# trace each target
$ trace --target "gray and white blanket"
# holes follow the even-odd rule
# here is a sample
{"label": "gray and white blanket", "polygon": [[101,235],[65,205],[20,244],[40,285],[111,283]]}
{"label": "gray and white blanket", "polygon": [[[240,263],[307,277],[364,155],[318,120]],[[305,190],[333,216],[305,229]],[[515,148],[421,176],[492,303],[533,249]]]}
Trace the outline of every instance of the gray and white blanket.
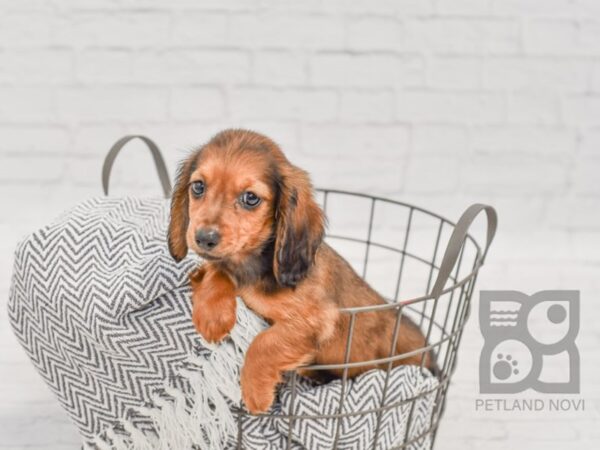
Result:
{"label": "gray and white blanket", "polygon": [[[270,417],[248,416],[239,425],[235,407],[240,404],[239,373],[245,350],[256,334],[267,325],[239,302],[237,323],[228,341],[214,346],[205,342],[192,326],[188,272],[199,262],[190,256],[177,265],[170,257],[165,242],[169,203],[160,199],[96,199],[86,201],[23,240],[17,248],[8,307],[12,327],[28,356],[80,431],[86,448],[113,449],[223,449],[237,446],[238,437],[244,449],[301,448],[312,449],[363,449],[372,447],[378,429],[377,448],[386,449],[402,444],[406,435],[416,437],[428,428],[434,402],[436,379],[411,366],[396,367],[391,373],[384,403],[398,405],[379,414],[372,410],[381,406],[385,372],[374,370],[348,382],[344,393],[340,380],[321,386],[299,377],[296,396],[292,396],[290,382],[282,386]],[[428,435],[409,448],[430,448]],[[310,416],[337,415],[340,411],[344,417],[315,418]],[[411,415],[409,399],[418,396]],[[292,421],[285,417],[291,413],[303,417]]]}

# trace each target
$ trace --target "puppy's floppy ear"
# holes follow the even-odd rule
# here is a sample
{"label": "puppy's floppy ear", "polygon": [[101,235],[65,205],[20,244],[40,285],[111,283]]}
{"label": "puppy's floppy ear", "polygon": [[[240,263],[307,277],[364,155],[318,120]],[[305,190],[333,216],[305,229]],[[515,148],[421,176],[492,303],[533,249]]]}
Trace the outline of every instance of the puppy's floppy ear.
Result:
{"label": "puppy's floppy ear", "polygon": [[182,260],[187,254],[188,248],[186,238],[186,234],[189,221],[189,194],[188,189],[190,177],[196,160],[198,155],[194,154],[180,165],[174,190],[172,194],[170,213],[170,221],[168,229],[168,245],[171,256],[178,262]]}
{"label": "puppy's floppy ear", "polygon": [[273,268],[274,275],[278,283],[283,286],[294,287],[305,277],[314,260],[316,252],[323,239],[325,224],[324,214],[313,198],[311,183],[306,172],[287,163],[281,167],[277,207],[275,214],[275,246]]}

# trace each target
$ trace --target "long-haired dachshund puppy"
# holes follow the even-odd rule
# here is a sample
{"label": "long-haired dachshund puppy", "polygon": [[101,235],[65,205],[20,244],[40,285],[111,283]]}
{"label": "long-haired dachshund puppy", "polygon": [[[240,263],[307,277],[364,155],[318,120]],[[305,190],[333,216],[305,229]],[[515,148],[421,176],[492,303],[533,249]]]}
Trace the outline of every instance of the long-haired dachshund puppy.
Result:
{"label": "long-haired dachshund puppy", "polygon": [[[171,254],[179,262],[191,249],[206,260],[191,276],[194,326],[207,341],[216,342],[228,335],[236,320],[236,294],[251,308],[272,325],[255,337],[247,351],[241,375],[242,397],[247,408],[252,414],[267,411],[273,402],[276,388],[284,372],[309,363],[328,364],[343,363],[349,326],[349,315],[340,313],[339,308],[381,304],[385,301],[356,274],[349,264],[323,241],[325,222],[324,214],[313,198],[312,187],[307,173],[291,164],[273,141],[258,133],[242,130],[227,130],[219,133],[187,159],[181,166],[172,199],[168,243]],[[357,313],[349,362],[366,361],[389,356],[396,314],[393,310]],[[395,354],[413,351],[425,345],[425,339],[417,326],[403,316]],[[420,364],[422,354],[416,354],[398,361],[394,364]],[[348,369],[348,376],[352,377],[375,367],[371,365]],[[435,367],[432,355],[425,354],[424,366]],[[332,371],[331,376],[341,376],[340,371]]]}

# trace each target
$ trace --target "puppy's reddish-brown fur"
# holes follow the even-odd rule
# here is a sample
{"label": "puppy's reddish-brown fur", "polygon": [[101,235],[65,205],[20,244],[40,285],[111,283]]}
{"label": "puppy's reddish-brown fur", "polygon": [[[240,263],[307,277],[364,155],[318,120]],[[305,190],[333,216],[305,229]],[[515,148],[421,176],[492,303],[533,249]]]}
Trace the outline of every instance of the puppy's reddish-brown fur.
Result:
{"label": "puppy's reddish-brown fur", "polygon": [[[242,398],[249,411],[255,413],[267,411],[274,400],[276,386],[284,371],[296,369],[307,363],[330,364],[344,362],[350,315],[340,313],[339,308],[381,304],[385,301],[353,271],[348,263],[323,241],[325,221],[323,214],[313,198],[312,187],[307,173],[292,165],[273,141],[257,133],[241,130],[227,130],[218,134],[183,163],[173,195],[168,239],[170,252],[176,260],[182,260],[190,248],[207,261],[190,276],[193,292],[193,322],[199,333],[210,342],[220,341],[229,333],[235,322],[235,298],[238,294],[249,307],[268,321],[272,325],[256,337],[248,349],[241,375]],[[366,361],[390,356],[395,312],[388,311],[357,313],[350,355],[350,362]],[[412,351],[424,346],[425,340],[419,328],[403,317],[395,350],[396,354]],[[203,230],[211,230],[219,235],[218,243],[208,248],[197,235]],[[422,355],[416,354],[393,364],[420,364]],[[375,366],[352,367],[347,373],[351,378]],[[424,361],[425,367],[434,367],[433,357],[426,353]],[[247,205],[248,192],[252,193],[251,199],[259,198],[258,205]],[[335,370],[329,375],[340,376],[342,370]],[[320,374],[303,372],[312,376]]]}

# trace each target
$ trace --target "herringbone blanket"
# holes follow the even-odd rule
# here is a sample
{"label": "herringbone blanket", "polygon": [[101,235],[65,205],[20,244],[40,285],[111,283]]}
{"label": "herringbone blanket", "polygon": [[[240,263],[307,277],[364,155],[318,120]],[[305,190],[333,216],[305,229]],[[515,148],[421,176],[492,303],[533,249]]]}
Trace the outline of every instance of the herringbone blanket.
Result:
{"label": "herringbone blanket", "polygon": [[[416,437],[428,427],[432,409],[437,381],[414,367],[398,367],[392,371],[386,390],[384,371],[371,371],[349,382],[343,393],[340,380],[319,386],[301,378],[297,383],[298,394],[292,399],[290,383],[283,385],[271,413],[277,415],[295,414],[304,417],[291,421],[286,418],[246,417],[239,428],[234,408],[240,401],[238,374],[246,347],[265,324],[239,302],[238,323],[226,343],[207,345],[192,327],[187,273],[199,262],[190,256],[178,265],[170,258],[165,240],[169,206],[165,200],[115,199],[100,198],[85,202],[22,241],[17,248],[8,308],[12,327],[35,366],[80,431],[85,445],[90,448],[162,449],[182,450],[188,448],[216,449],[235,446],[239,437],[245,449],[277,449],[285,447],[315,449],[360,449],[372,447],[378,429],[377,448],[384,449],[402,444],[406,436]],[[429,436],[415,442],[410,448],[429,448]],[[398,405],[379,414],[384,389],[386,405]],[[404,400],[419,396],[413,404]],[[316,414],[330,418],[315,419]],[[341,418],[330,417],[341,412]]]}

